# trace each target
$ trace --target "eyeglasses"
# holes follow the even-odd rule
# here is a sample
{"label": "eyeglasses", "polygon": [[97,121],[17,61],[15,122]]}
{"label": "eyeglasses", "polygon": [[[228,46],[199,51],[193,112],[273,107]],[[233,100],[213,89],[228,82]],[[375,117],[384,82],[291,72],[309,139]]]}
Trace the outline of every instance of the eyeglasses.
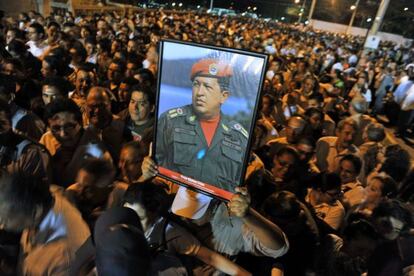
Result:
{"label": "eyeglasses", "polygon": [[77,123],[68,123],[62,126],[56,125],[50,127],[52,133],[58,133],[59,131],[70,132],[74,131],[78,125]]}

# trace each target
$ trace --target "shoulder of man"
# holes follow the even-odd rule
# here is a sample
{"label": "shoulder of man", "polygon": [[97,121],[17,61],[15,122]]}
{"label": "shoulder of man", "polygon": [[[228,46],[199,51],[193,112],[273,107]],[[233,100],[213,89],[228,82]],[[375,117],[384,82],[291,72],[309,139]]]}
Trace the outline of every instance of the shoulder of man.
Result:
{"label": "shoulder of man", "polygon": [[186,115],[194,116],[194,121],[195,119],[195,115],[192,115],[191,108],[188,104],[187,106],[179,107],[170,109],[164,112],[161,116],[161,117],[165,117],[164,116],[169,120],[173,119],[188,116]]}
{"label": "shoulder of man", "polygon": [[247,130],[239,123],[235,121],[231,121],[227,123],[226,122],[222,122],[222,126],[225,130],[230,131],[230,130],[235,132],[241,135],[242,138],[247,140],[249,138],[249,134]]}

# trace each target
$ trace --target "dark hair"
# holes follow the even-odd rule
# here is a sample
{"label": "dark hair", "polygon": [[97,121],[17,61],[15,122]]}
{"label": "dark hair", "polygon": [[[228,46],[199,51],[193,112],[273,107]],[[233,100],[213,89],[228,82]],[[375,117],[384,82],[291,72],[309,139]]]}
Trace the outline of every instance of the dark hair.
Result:
{"label": "dark hair", "polygon": [[403,226],[402,232],[406,232],[407,231],[411,228],[412,222],[412,218],[410,210],[405,204],[397,200],[385,200],[379,203],[379,204],[373,211],[372,217],[374,220],[379,218],[386,217],[394,217],[400,220],[404,223],[404,228]]}
{"label": "dark hair", "polygon": [[54,21],[52,21],[47,24],[47,29],[48,29],[53,26],[57,28],[59,30],[61,29],[60,25],[56,22]]}
{"label": "dark hair", "polygon": [[33,216],[33,212],[39,207],[43,207],[46,209],[51,207],[53,200],[52,196],[49,190],[49,185],[40,178],[30,175],[23,174],[22,172],[16,172],[10,173],[2,169],[0,172],[0,201],[3,206],[6,206],[7,213],[11,215],[18,213],[27,216]]}
{"label": "dark hair", "polygon": [[74,115],[76,121],[81,125],[82,125],[82,114],[79,108],[74,101],[65,98],[63,99],[57,99],[53,101],[46,106],[45,113],[45,120],[47,121],[55,116],[57,113],[66,112],[70,113]]}
{"label": "dark hair", "polygon": [[267,98],[269,101],[270,106],[274,106],[276,102],[274,97],[270,94],[264,94],[262,98],[263,100],[263,98]]}
{"label": "dark hair", "polygon": [[47,56],[42,60],[48,64],[51,70],[56,70],[56,74],[59,76],[62,76],[66,73],[67,69],[66,67],[65,69],[65,65],[62,59],[58,56],[54,56],[48,55],[50,56]]}
{"label": "dark hair", "polygon": [[132,86],[129,88],[130,93],[129,93],[132,97],[132,93],[135,91],[138,91],[142,93],[147,96],[148,102],[149,100],[150,105],[155,105],[155,100],[154,93],[151,88],[145,85],[141,84],[137,84]]}
{"label": "dark hair", "polygon": [[169,207],[167,203],[168,201],[167,194],[165,190],[160,186],[154,184],[149,181],[145,182],[136,184],[131,184],[125,192],[123,198],[125,203],[133,204],[137,203],[141,204],[146,211],[153,214],[161,216],[166,213]]}
{"label": "dark hair", "polygon": [[338,191],[341,187],[341,180],[338,174],[334,173],[321,173],[314,177],[313,182],[313,188],[321,191],[322,192],[326,192],[330,190],[337,189]]}
{"label": "dark hair", "polygon": [[14,39],[8,44],[8,48],[10,52],[14,52],[19,55],[22,55],[27,52],[27,46],[21,40],[17,39]]}
{"label": "dark hair", "polygon": [[0,112],[5,112],[6,116],[9,121],[11,120],[11,114],[10,105],[4,100],[0,98]]}
{"label": "dark hair", "polygon": [[90,158],[86,160],[85,160],[81,166],[80,169],[81,169],[87,172],[95,177],[96,179],[105,178],[111,175],[115,172],[115,170],[112,164],[112,163],[107,160],[96,158]]}
{"label": "dark hair", "polygon": [[142,68],[138,70],[136,74],[141,76],[143,83],[149,86],[153,86],[155,83],[155,78],[153,74],[150,70],[145,68]]}
{"label": "dark hair", "polygon": [[275,157],[279,157],[286,154],[292,155],[295,159],[295,161],[299,160],[299,157],[297,151],[293,147],[289,146],[283,146],[276,152]]}
{"label": "dark hair", "polygon": [[77,41],[76,41],[71,45],[70,49],[75,49],[78,56],[80,56],[82,60],[82,62],[86,62],[85,61],[87,57],[87,52],[84,46],[83,46],[81,42]]}
{"label": "dark hair", "polygon": [[308,119],[309,118],[316,114],[317,115],[319,116],[322,121],[324,117],[324,114],[322,110],[321,109],[312,107],[312,108],[307,109],[305,113],[305,115]]}
{"label": "dark hair", "polygon": [[366,131],[367,137],[369,140],[370,141],[376,142],[380,142],[385,139],[386,136],[384,127],[382,124],[378,123],[371,123],[366,127]]}
{"label": "dark hair", "polygon": [[110,62],[117,65],[118,66],[121,73],[125,72],[126,66],[125,62],[123,60],[119,59],[114,59]]}
{"label": "dark hair", "polygon": [[13,77],[0,73],[0,94],[3,94],[9,96],[12,94],[14,94],[16,91],[16,83]]}
{"label": "dark hair", "polygon": [[34,28],[38,34],[43,34],[44,36],[45,32],[43,26],[38,23],[35,22],[29,25],[31,26],[29,26],[30,28]]}
{"label": "dark hair", "polygon": [[272,194],[265,200],[263,204],[262,209],[266,216],[271,218],[272,221],[279,219],[277,218],[283,219],[290,218],[294,218],[299,216],[301,209],[300,203],[298,201],[297,197],[293,193],[286,191],[281,191]]}
{"label": "dark hair", "polygon": [[69,95],[68,94],[70,83],[65,79],[61,77],[57,76],[55,77],[51,77],[45,78],[45,79],[42,84],[42,86],[51,86],[57,88],[58,91],[60,95],[65,96]]}
{"label": "dark hair", "polygon": [[345,239],[349,241],[356,238],[361,237],[369,238],[373,240],[377,240],[379,238],[378,234],[373,225],[369,222],[363,219],[359,219],[354,221],[353,221],[347,225],[345,229],[343,234]]}
{"label": "dark hair", "polygon": [[375,179],[379,180],[382,183],[381,188],[381,194],[383,197],[392,198],[396,195],[397,191],[397,184],[392,177],[389,176],[385,174],[378,174],[373,177],[372,180]]}
{"label": "dark hair", "polygon": [[355,170],[355,174],[358,175],[359,175],[360,172],[362,167],[362,160],[357,156],[353,154],[347,154],[341,158],[340,162],[347,161],[351,162]]}
{"label": "dark hair", "polygon": [[314,93],[312,94],[308,97],[308,101],[311,100],[315,100],[319,103],[323,103],[324,99],[322,94],[318,93]]}

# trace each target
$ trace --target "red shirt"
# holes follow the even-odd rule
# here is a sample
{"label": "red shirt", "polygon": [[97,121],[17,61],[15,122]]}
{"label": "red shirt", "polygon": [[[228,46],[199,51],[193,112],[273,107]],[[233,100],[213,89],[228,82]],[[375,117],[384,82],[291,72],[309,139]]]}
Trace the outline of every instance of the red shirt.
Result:
{"label": "red shirt", "polygon": [[220,120],[220,115],[210,120],[200,120],[200,125],[203,131],[204,135],[205,138],[208,145],[209,146],[210,146]]}

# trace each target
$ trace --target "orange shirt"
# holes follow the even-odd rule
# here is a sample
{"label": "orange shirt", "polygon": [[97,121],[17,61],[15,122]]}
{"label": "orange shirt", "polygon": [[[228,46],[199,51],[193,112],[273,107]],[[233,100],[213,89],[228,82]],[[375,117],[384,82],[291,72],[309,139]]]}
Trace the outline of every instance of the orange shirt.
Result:
{"label": "orange shirt", "polygon": [[220,115],[210,120],[200,120],[200,125],[203,131],[205,139],[209,147],[211,143],[218,125],[220,120]]}

